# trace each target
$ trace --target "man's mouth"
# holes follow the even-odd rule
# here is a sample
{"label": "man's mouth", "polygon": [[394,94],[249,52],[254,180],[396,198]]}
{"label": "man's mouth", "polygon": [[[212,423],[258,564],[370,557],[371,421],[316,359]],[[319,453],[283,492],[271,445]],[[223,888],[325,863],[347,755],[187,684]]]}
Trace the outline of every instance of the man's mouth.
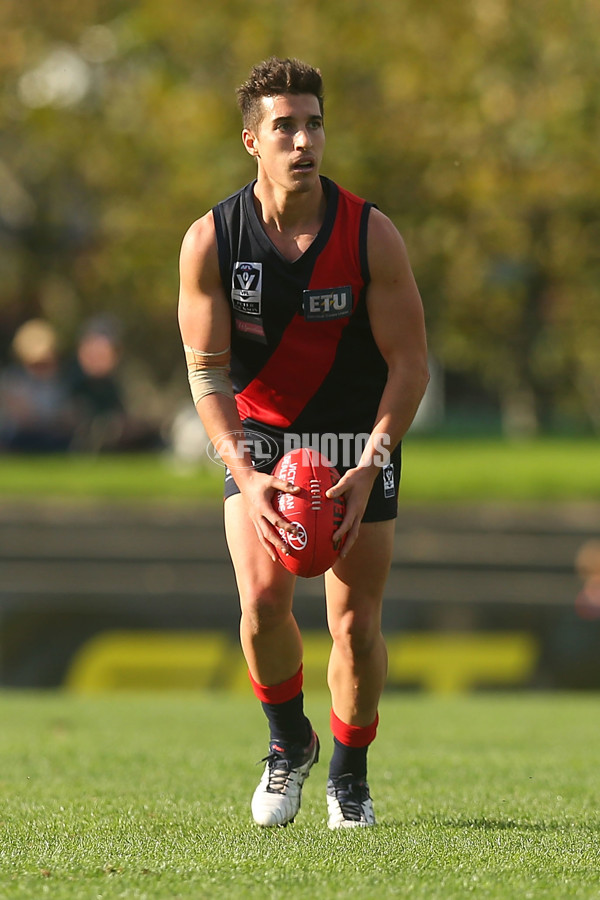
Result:
{"label": "man's mouth", "polygon": [[307,172],[312,171],[315,167],[315,163],[314,159],[310,158],[305,158],[295,162],[292,166],[293,171]]}

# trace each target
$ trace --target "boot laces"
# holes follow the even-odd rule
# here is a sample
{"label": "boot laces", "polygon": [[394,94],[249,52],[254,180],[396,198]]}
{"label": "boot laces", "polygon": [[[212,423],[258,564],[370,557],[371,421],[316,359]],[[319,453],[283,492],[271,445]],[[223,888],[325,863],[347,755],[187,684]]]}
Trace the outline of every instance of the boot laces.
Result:
{"label": "boot laces", "polygon": [[276,752],[271,752],[260,761],[268,763],[269,771],[269,776],[267,790],[274,793],[282,793],[287,786],[292,767],[291,760]]}
{"label": "boot laces", "polygon": [[344,818],[354,821],[362,821],[364,814],[362,803],[367,799],[367,791],[365,782],[358,782],[346,782],[341,784],[335,785],[335,795],[343,812]]}

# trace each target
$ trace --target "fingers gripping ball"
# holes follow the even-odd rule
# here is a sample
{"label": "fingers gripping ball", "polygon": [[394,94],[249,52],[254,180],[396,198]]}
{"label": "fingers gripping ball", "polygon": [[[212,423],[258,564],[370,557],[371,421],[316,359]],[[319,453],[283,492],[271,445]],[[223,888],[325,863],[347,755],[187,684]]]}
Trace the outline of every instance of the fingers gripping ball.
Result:
{"label": "fingers gripping ball", "polygon": [[321,453],[309,448],[297,448],[287,453],[278,463],[273,474],[301,488],[295,495],[278,491],[273,498],[273,506],[281,516],[296,526],[296,534],[280,531],[289,548],[289,557],[277,549],[278,557],[284,567],[296,575],[311,577],[322,574],[334,564],[343,546],[345,536],[334,545],[333,535],[343,520],[345,512],[345,502],[343,496],[333,499],[326,498],[325,492],[339,480],[338,472]]}

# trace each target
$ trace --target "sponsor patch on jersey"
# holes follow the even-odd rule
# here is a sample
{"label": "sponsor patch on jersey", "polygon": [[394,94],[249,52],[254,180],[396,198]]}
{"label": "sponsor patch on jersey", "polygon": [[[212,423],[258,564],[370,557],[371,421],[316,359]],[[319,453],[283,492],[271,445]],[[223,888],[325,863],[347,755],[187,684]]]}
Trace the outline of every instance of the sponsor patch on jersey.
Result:
{"label": "sponsor patch on jersey", "polygon": [[249,339],[262,343],[267,343],[262,317],[253,317],[247,316],[234,312],[233,320],[235,329],[237,333]]}
{"label": "sponsor patch on jersey", "polygon": [[319,321],[347,317],[352,313],[352,289],[350,285],[326,289],[303,290],[303,308],[304,318],[309,321]]}
{"label": "sponsor patch on jersey", "polygon": [[385,498],[391,498],[395,497],[394,468],[394,464],[390,463],[383,468],[383,489]]}
{"label": "sponsor patch on jersey", "polygon": [[236,261],[233,269],[231,297],[233,309],[247,315],[261,315],[262,303],[262,263]]}

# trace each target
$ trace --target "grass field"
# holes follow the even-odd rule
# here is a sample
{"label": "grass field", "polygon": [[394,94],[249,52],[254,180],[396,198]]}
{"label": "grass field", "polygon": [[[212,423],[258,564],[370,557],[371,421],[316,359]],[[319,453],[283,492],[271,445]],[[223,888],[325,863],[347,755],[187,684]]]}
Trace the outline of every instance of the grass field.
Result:
{"label": "grass field", "polygon": [[203,898],[319,898],[415,898],[447,900],[462,898],[534,898],[591,900],[600,897],[600,731],[597,695],[471,695],[446,699],[416,695],[386,695],[382,703],[380,733],[371,753],[370,779],[380,823],[375,829],[331,833],[324,824],[324,792],[329,746],[327,696],[313,697],[308,710],[323,739],[324,755],[305,787],[303,807],[296,823],[285,829],[261,830],[249,821],[249,799],[262,769],[254,764],[266,751],[262,714],[252,701],[227,695],[117,695],[93,698],[15,692],[0,695],[0,823],[0,896],[3,900],[121,898],[160,900]]}
{"label": "grass field", "polygon": [[[522,501],[545,501],[600,500],[600,447],[598,441],[546,439],[527,442],[509,442],[498,440],[427,440],[409,437],[404,446],[404,471],[400,498],[409,502],[489,500]],[[92,498],[126,500],[134,499],[219,502],[222,496],[222,469],[208,461],[201,467],[192,470],[179,468],[166,456],[148,454],[143,456],[58,456],[36,457],[0,456],[0,498]]]}

